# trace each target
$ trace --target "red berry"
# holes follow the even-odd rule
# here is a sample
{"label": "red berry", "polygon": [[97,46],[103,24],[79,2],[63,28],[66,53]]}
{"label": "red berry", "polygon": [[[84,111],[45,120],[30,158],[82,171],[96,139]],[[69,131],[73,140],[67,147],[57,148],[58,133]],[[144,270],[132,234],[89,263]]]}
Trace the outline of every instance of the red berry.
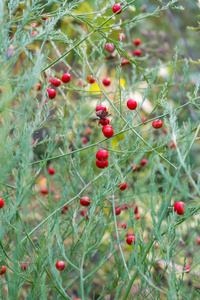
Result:
{"label": "red berry", "polygon": [[140,56],[142,53],[143,52],[139,49],[136,49],[134,52],[135,57],[136,56]]}
{"label": "red berry", "polygon": [[45,21],[49,18],[43,14],[41,15],[44,15],[40,18],[44,21]]}
{"label": "red berry", "polygon": [[1,197],[0,199],[0,209],[2,209],[4,205],[4,201]]}
{"label": "red berry", "polygon": [[49,170],[48,171],[49,175],[54,175],[55,173],[55,169],[51,167],[47,169]]}
{"label": "red berry", "polygon": [[39,83],[37,83],[32,87],[37,91],[41,90],[41,84]]}
{"label": "red berry", "polygon": [[104,161],[101,161],[97,160],[96,162],[96,166],[101,169],[103,169],[107,167],[109,163],[108,160]]}
{"label": "red berry", "polygon": [[137,204],[133,204],[133,207],[135,207],[134,214],[137,214],[139,211],[138,205]]}
{"label": "red berry", "polygon": [[62,76],[61,80],[65,83],[67,83],[71,81],[71,75],[68,73],[64,73]]}
{"label": "red berry", "polygon": [[125,183],[124,184],[120,184],[117,186],[121,189],[119,190],[125,190],[127,188],[127,184]]}
{"label": "red berry", "polygon": [[139,39],[135,39],[134,42],[135,46],[137,46],[141,44],[141,40]]}
{"label": "red berry", "polygon": [[141,217],[142,216],[138,215],[136,217],[137,220],[141,219]]}
{"label": "red berry", "polygon": [[197,237],[196,239],[197,245],[200,245],[200,237]]}
{"label": "red berry", "polygon": [[128,204],[126,203],[122,205],[121,208],[123,210],[127,209],[126,210],[129,208],[131,208],[131,204],[129,202]]}
{"label": "red berry", "polygon": [[81,210],[80,215],[84,217],[86,216],[86,218],[90,218],[88,216],[88,210],[86,209],[82,211]]}
{"label": "red berry", "polygon": [[3,265],[0,269],[0,275],[2,275],[6,273],[6,267],[4,266]]}
{"label": "red berry", "polygon": [[101,120],[100,118],[100,124],[103,126],[110,124],[110,120],[106,118],[107,119],[102,118]]}
{"label": "red berry", "polygon": [[64,206],[62,209],[61,213],[63,213],[61,214],[65,213],[65,211],[68,211],[68,206]]}
{"label": "red berry", "polygon": [[93,76],[94,75],[88,75],[87,78],[87,82],[91,84],[95,83],[96,80],[95,79]]}
{"label": "red berry", "polygon": [[58,262],[57,260],[55,267],[56,265],[56,267],[59,271],[63,271],[65,268],[65,262],[61,260],[59,260]]}
{"label": "red berry", "polygon": [[33,31],[30,32],[31,37],[32,36],[34,36],[38,35],[38,32],[33,30]]}
{"label": "red berry", "polygon": [[53,86],[57,87],[61,85],[61,80],[57,78],[55,78],[54,80],[53,78],[52,85],[55,85]]}
{"label": "red berry", "polygon": [[140,170],[140,166],[135,164],[132,164],[131,166],[131,170],[132,168],[134,172],[139,171]]}
{"label": "red berry", "polygon": [[104,149],[100,150],[96,153],[96,156],[97,160],[102,161],[104,161],[108,159],[109,155],[108,151]]}
{"label": "red berry", "polygon": [[170,141],[170,147],[171,149],[176,148],[173,142],[174,141]]}
{"label": "red berry", "polygon": [[105,43],[105,50],[108,52],[113,52],[115,49],[115,45],[111,43],[107,43],[106,45]]}
{"label": "red berry", "polygon": [[102,81],[105,86],[109,86],[111,83],[111,82],[110,78],[104,78],[103,81]]}
{"label": "red berry", "polygon": [[187,271],[184,273],[189,273],[190,271],[190,265],[186,265],[184,269],[185,270]]}
{"label": "red berry", "polygon": [[156,129],[158,129],[162,127],[163,125],[163,124],[162,120],[157,119],[152,122],[152,126]]}
{"label": "red berry", "polygon": [[80,200],[80,204],[83,206],[89,206],[90,204],[90,198],[88,197],[82,197]]}
{"label": "red berry", "polygon": [[82,143],[85,144],[89,143],[88,142],[87,138],[85,137],[82,138]]}
{"label": "red berry", "polygon": [[131,110],[135,110],[137,106],[137,102],[135,100],[131,99],[130,98],[127,102],[127,107]]}
{"label": "red berry", "polygon": [[124,33],[119,33],[118,38],[119,41],[124,41],[126,37]]}
{"label": "red berry", "polygon": [[148,162],[148,160],[146,159],[142,159],[140,163],[142,165],[140,166],[145,166]]}
{"label": "red berry", "polygon": [[121,65],[122,66],[124,66],[130,64],[130,61],[126,58],[122,58]]}
{"label": "red berry", "polygon": [[177,212],[178,215],[183,215],[185,212],[184,206],[185,204],[181,201],[179,201],[175,203],[174,206],[174,211]]}
{"label": "red berry", "polygon": [[48,194],[48,192],[47,188],[41,188],[40,192],[45,195],[46,194]]}
{"label": "red berry", "polygon": [[119,215],[121,212],[121,208],[119,207],[115,207],[115,215]]}
{"label": "red berry", "polygon": [[126,240],[127,244],[132,245],[132,243],[135,243],[135,236],[129,236],[129,238],[128,236]]}
{"label": "red berry", "polygon": [[53,89],[47,89],[47,92],[50,99],[54,99],[56,96],[56,91]]}
{"label": "red berry", "polygon": [[107,111],[107,108],[105,106],[99,105],[96,107],[96,111],[98,111],[102,110]]}
{"label": "red berry", "polygon": [[28,264],[24,263],[21,265],[21,269],[22,271],[26,271],[27,267],[27,265]]}
{"label": "red berry", "polygon": [[87,134],[90,135],[91,135],[92,131],[92,129],[90,128],[87,129]]}
{"label": "red berry", "polygon": [[125,223],[124,223],[120,226],[124,229],[128,228],[127,227],[127,224]]}
{"label": "red berry", "polygon": [[54,198],[59,200],[60,199],[60,195],[58,194],[56,194],[55,193]]}
{"label": "red berry", "polygon": [[112,10],[113,10],[113,14],[114,13],[120,14],[122,11],[122,6],[119,4],[114,4]]}
{"label": "red berry", "polygon": [[33,22],[34,23],[30,23],[31,25],[32,26],[36,28],[37,26],[38,28],[38,24]]}
{"label": "red berry", "polygon": [[35,140],[32,140],[31,143],[31,145],[34,145],[35,144]]}
{"label": "red berry", "polygon": [[146,122],[148,119],[145,118],[147,117],[142,117],[141,120],[142,122]]}
{"label": "red berry", "polygon": [[103,133],[106,138],[111,138],[113,136],[114,132],[113,128],[110,126],[109,125],[105,125],[102,129]]}

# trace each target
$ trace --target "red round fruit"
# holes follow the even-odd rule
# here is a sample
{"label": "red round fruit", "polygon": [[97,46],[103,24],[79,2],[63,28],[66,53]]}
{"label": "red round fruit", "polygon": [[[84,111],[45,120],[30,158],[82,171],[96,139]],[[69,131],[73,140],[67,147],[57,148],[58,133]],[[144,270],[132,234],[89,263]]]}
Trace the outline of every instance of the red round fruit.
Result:
{"label": "red round fruit", "polygon": [[34,22],[29,24],[32,24],[30,25],[36,28],[37,26],[38,28],[38,24]]}
{"label": "red round fruit", "polygon": [[119,41],[124,41],[126,37],[124,33],[119,33],[118,38]]}
{"label": "red round fruit", "polygon": [[135,57],[136,56],[140,56],[142,53],[143,52],[139,49],[136,49],[134,52]]}
{"label": "red round fruit", "polygon": [[88,217],[88,210],[86,209],[80,212],[81,217],[82,216],[85,217],[85,215],[87,219]]}
{"label": "red round fruit", "polygon": [[53,89],[47,89],[47,92],[50,99],[54,99],[56,96],[56,91]]}
{"label": "red round fruit", "polygon": [[124,184],[120,184],[117,186],[121,189],[119,190],[125,190],[127,188],[127,184],[125,183]]}
{"label": "red round fruit", "polygon": [[105,125],[102,129],[103,133],[106,138],[111,138],[113,136],[114,132],[113,128],[110,126],[109,125]]}
{"label": "red round fruit", "polygon": [[200,245],[200,237],[197,237],[196,239],[197,245]]}
{"label": "red round fruit", "polygon": [[185,271],[185,273],[189,273],[190,271],[190,265],[186,265],[184,269]]}
{"label": "red round fruit", "polygon": [[71,81],[71,75],[68,73],[64,73],[62,76],[61,80],[65,83],[67,83]]}
{"label": "red round fruit", "polygon": [[135,110],[137,106],[137,102],[135,100],[131,99],[130,98],[127,102],[127,107],[131,110]]}
{"label": "red round fruit", "polygon": [[142,159],[140,163],[142,165],[140,166],[145,166],[148,162],[148,160],[146,159]]}
{"label": "red round fruit", "polygon": [[90,128],[87,129],[87,134],[90,135],[91,135],[92,131],[92,129]]}
{"label": "red round fruit", "polygon": [[135,164],[132,164],[131,166],[131,170],[132,168],[134,172],[139,171],[140,170],[140,166]]}
{"label": "red round fruit", "polygon": [[30,32],[31,37],[32,36],[34,36],[38,35],[38,32],[33,30],[33,31]]}
{"label": "red round fruit", "polygon": [[178,215],[183,215],[185,212],[184,206],[185,204],[181,201],[179,201],[175,203],[174,206],[174,211],[177,212]]}
{"label": "red round fruit", "polygon": [[127,227],[127,224],[125,223],[124,223],[120,226],[124,229],[128,228]]}
{"label": "red round fruit", "polygon": [[119,4],[114,4],[112,10],[113,10],[113,14],[114,13],[120,14],[122,11],[122,6]]}
{"label": "red round fruit", "polygon": [[108,52],[113,52],[115,49],[115,45],[111,43],[107,43],[106,45],[105,43],[105,50]]}
{"label": "red round fruit", "polygon": [[54,175],[55,173],[55,169],[51,167],[47,169],[49,170],[48,171],[49,175]]}
{"label": "red round fruit", "polygon": [[133,207],[135,207],[134,214],[137,214],[139,211],[138,205],[137,204],[133,204]]}
{"label": "red round fruit", "polygon": [[82,143],[85,144],[89,143],[88,142],[87,138],[85,137],[82,138]]}
{"label": "red round fruit", "polygon": [[127,237],[126,241],[128,245],[132,245],[132,243],[135,243],[135,236],[131,236]]}
{"label": "red round fruit", "polygon": [[121,208],[119,207],[115,207],[115,215],[119,215],[121,212]]}
{"label": "red round fruit", "polygon": [[60,199],[60,195],[59,194],[55,194],[54,197],[55,199],[59,200]]}
{"label": "red round fruit", "polygon": [[87,77],[87,81],[90,85],[91,84],[95,83],[96,80],[95,79],[93,76],[94,75],[88,75]]}
{"label": "red round fruit", "polygon": [[140,217],[142,216],[138,215],[136,216],[136,220],[138,220],[142,218]]}
{"label": "red round fruit", "polygon": [[139,39],[135,39],[134,42],[135,46],[137,46],[141,44],[141,40]]}
{"label": "red round fruit", "polygon": [[102,82],[105,86],[109,86],[111,83],[111,82],[110,78],[104,78]]}
{"label": "red round fruit", "polygon": [[80,200],[80,204],[83,206],[89,206],[90,204],[90,198],[88,197],[82,197]]}
{"label": "red round fruit", "polygon": [[62,214],[66,212],[64,211],[68,211],[68,206],[64,206],[61,211]]}
{"label": "red round fruit", "polygon": [[110,120],[106,118],[105,119],[103,118],[101,119],[100,120],[100,124],[103,126],[110,124]]}
{"label": "red round fruit", "polygon": [[170,141],[170,147],[171,149],[176,148],[173,142],[174,141]]}
{"label": "red round fruit", "polygon": [[107,167],[109,163],[108,160],[104,161],[101,161],[97,160],[96,162],[96,166],[101,169],[103,169]]}
{"label": "red round fruit", "polygon": [[104,161],[108,159],[109,155],[108,151],[104,149],[100,150],[96,153],[96,156],[97,160],[102,161]]}
{"label": "red round fruit", "polygon": [[34,89],[37,91],[41,90],[41,84],[40,83],[36,83],[34,86]]}
{"label": "red round fruit", "polygon": [[41,19],[44,21],[45,21],[49,18],[43,14],[42,15]]}
{"label": "red round fruit", "polygon": [[147,120],[146,117],[142,117],[141,120],[143,122],[147,122],[148,118]]}
{"label": "red round fruit", "polygon": [[2,275],[6,273],[6,267],[4,266],[3,265],[0,269],[0,275]]}
{"label": "red round fruit", "polygon": [[0,199],[0,209],[2,209],[4,205],[4,201],[1,197]]}
{"label": "red round fruit", "polygon": [[55,85],[53,86],[57,87],[61,85],[61,80],[57,78],[55,78],[54,80],[53,78],[52,85]]}
{"label": "red round fruit", "polygon": [[122,58],[121,65],[122,66],[124,66],[130,64],[130,61],[126,58]]}
{"label": "red round fruit", "polygon": [[63,271],[65,268],[65,262],[61,260],[59,260],[58,262],[57,260],[55,267],[56,265],[56,267],[59,271]]}
{"label": "red round fruit", "polygon": [[26,271],[27,267],[27,263],[23,263],[21,266],[21,270],[24,271]]}
{"label": "red round fruit", "polygon": [[45,195],[46,194],[48,194],[48,192],[47,188],[41,188],[40,192]]}
{"label": "red round fruit", "polygon": [[152,126],[156,129],[158,129],[162,127],[163,125],[163,124],[162,120],[157,119],[152,122]]}
{"label": "red round fruit", "polygon": [[96,111],[98,111],[102,110],[107,111],[107,108],[105,106],[99,105],[96,107]]}

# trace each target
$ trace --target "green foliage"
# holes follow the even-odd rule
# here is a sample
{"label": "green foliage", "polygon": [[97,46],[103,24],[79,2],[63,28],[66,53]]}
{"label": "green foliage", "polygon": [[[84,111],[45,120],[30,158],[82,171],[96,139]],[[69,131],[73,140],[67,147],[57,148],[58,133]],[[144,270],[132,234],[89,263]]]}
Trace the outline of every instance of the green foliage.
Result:
{"label": "green foliage", "polygon": [[[197,12],[193,4],[186,1],[152,1],[127,1],[122,3],[123,11],[119,15],[112,12],[113,1],[57,1],[22,1],[12,0],[0,3],[0,50],[0,196],[4,201],[4,206],[0,211],[1,224],[0,231],[0,266],[7,266],[6,274],[0,275],[1,295],[2,299],[97,299],[199,299],[200,274],[199,269],[199,246],[195,239],[200,236],[199,225],[200,168],[198,156],[199,150],[199,72],[197,55],[199,50],[192,35],[185,39],[182,31],[188,24],[184,14],[189,12],[194,20]],[[105,105],[111,115],[110,120],[115,133],[112,138],[106,139],[96,121],[95,107],[100,104]],[[109,166],[101,170],[95,166],[96,154],[100,147],[109,151]],[[73,80],[56,88],[49,83],[49,78],[60,78],[69,71]],[[185,213],[179,217],[172,207],[178,200],[185,203]],[[141,37],[141,56],[133,55],[135,48],[133,41]],[[81,196],[89,196],[92,202],[88,208],[79,206]],[[126,103],[132,97],[139,103],[135,111],[128,110]],[[112,58],[104,48],[109,41],[116,46]],[[156,130],[152,128],[152,120],[162,119],[164,127]],[[47,88],[55,88],[57,93],[55,99],[50,100],[47,95]],[[58,271],[55,265],[58,260],[63,260],[66,265],[62,272]],[[128,246],[125,239],[131,234],[135,236],[135,244]],[[105,77],[111,77],[111,86],[104,87],[101,80]],[[96,79],[94,85],[87,84],[87,77],[90,73]],[[118,34],[123,32],[126,36],[125,41],[118,41]],[[127,190],[119,190],[119,184],[127,182]],[[113,213],[118,206],[123,209],[119,216]],[[54,175],[49,174],[48,167],[53,167],[56,171]],[[190,265],[190,274],[184,271],[185,265]],[[149,160],[145,166],[140,163],[143,158]],[[37,83],[41,83],[41,89],[37,90]],[[123,66],[123,58],[128,65]]]}

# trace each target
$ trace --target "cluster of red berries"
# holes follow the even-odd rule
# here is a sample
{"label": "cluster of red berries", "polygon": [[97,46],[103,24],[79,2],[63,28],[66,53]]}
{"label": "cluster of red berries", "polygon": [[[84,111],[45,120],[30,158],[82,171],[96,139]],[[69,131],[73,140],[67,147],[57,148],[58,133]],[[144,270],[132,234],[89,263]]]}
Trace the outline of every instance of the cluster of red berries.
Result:
{"label": "cluster of red berries", "polygon": [[[113,136],[114,132],[113,127],[108,124],[110,124],[110,120],[107,118],[108,113],[106,113],[106,114],[103,112],[107,112],[107,108],[105,106],[99,105],[96,108],[96,112],[99,112],[99,114],[96,113],[97,115],[100,119],[100,124],[103,126],[102,131],[105,137],[107,138],[111,138]],[[104,113],[106,116],[106,117],[104,117]]]}
{"label": "cluster of red berries", "polygon": [[96,166],[101,169],[102,169],[108,166],[109,162],[108,161],[109,154],[107,150],[103,149],[101,150],[99,150],[96,154],[97,161],[96,162]]}

